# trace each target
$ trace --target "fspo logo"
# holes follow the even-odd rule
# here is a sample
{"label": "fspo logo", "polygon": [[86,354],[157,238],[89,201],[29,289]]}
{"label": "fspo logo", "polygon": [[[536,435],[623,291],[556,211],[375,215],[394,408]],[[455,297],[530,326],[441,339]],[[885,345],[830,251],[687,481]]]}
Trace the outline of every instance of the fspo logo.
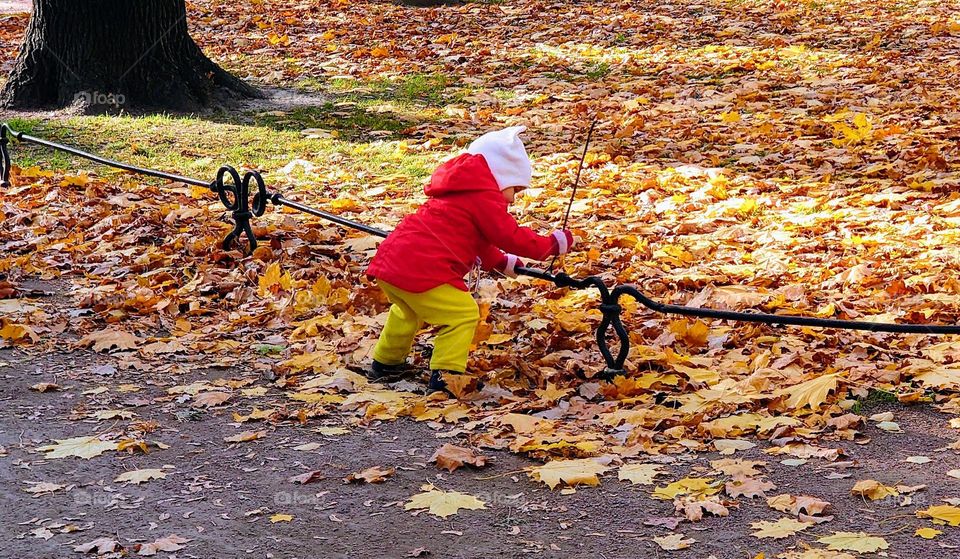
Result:
{"label": "fspo logo", "polygon": [[105,105],[118,107],[125,104],[125,96],[121,94],[82,91],[75,94],[73,102],[88,106]]}

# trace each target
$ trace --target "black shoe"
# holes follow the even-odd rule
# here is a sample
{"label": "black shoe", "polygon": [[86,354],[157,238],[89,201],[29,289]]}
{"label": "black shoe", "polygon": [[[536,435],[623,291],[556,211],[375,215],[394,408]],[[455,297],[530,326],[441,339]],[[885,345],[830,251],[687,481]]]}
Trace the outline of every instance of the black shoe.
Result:
{"label": "black shoe", "polygon": [[367,378],[374,381],[395,380],[409,373],[411,369],[407,363],[403,363],[395,365],[389,365],[373,360],[370,370],[366,372]]}
{"label": "black shoe", "polygon": [[439,370],[432,370],[430,378],[427,387],[429,393],[440,391],[448,392],[446,383],[442,377],[443,371]]}

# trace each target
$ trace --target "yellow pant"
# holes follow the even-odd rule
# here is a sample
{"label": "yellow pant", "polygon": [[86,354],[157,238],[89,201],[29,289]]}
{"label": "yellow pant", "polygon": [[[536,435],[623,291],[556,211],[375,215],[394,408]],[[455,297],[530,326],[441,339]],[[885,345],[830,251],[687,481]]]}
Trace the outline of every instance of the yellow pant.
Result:
{"label": "yellow pant", "polygon": [[396,365],[404,362],[411,349],[415,335],[424,323],[442,327],[435,340],[430,366],[432,370],[441,369],[461,373],[465,371],[470,349],[480,317],[478,305],[470,294],[447,284],[442,285],[422,293],[413,293],[402,290],[384,281],[377,280],[378,285],[384,292],[392,304],[386,323],[374,351],[374,360],[387,365]]}

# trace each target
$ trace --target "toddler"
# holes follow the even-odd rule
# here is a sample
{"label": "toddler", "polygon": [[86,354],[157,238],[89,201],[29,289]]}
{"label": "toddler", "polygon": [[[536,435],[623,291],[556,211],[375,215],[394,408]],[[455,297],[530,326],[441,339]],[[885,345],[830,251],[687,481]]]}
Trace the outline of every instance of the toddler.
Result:
{"label": "toddler", "polygon": [[374,351],[372,368],[367,375],[373,380],[382,380],[402,374],[416,333],[425,324],[439,326],[430,365],[431,370],[428,391],[444,390],[443,372],[464,373],[480,315],[478,307],[463,279],[477,263],[484,271],[497,270],[510,277],[516,277],[515,269],[524,265],[518,257],[542,260],[568,252],[575,241],[570,231],[557,231],[548,236],[541,236],[528,228],[519,226],[508,210],[517,193],[531,185],[532,166],[519,135],[526,127],[518,126],[488,133],[475,140],[466,152],[444,163],[435,170],[424,192],[429,198],[414,214],[407,216],[380,246],[367,271],[393,304]]}

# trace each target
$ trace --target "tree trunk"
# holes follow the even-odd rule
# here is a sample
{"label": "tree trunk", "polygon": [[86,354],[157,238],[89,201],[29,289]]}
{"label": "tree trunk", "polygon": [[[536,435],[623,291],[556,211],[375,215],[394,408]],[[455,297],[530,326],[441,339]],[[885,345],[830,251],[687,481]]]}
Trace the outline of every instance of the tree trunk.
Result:
{"label": "tree trunk", "polygon": [[156,109],[191,111],[238,98],[261,97],[256,89],[228,73],[207,58],[188,34],[185,0],[34,0],[34,9],[18,59],[8,81],[0,93],[0,104],[9,108],[45,108],[78,105],[87,112],[107,112],[119,110]]}

